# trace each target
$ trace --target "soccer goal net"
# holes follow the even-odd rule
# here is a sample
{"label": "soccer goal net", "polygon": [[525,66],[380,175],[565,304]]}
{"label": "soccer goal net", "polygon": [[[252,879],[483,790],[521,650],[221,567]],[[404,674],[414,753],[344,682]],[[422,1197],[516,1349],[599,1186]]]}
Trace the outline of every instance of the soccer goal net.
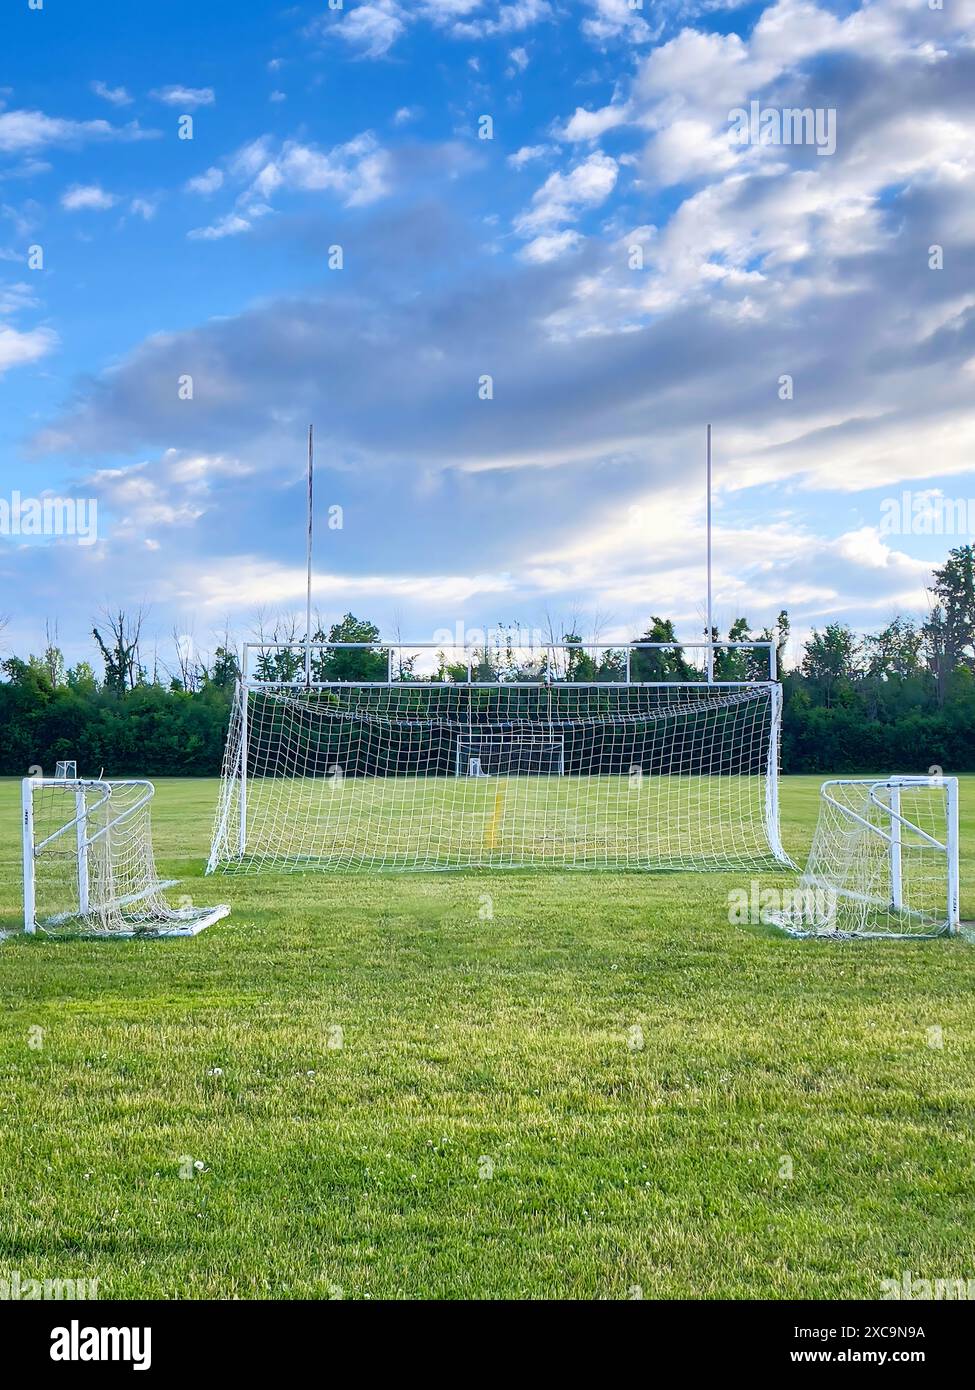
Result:
{"label": "soccer goal net", "polygon": [[823,783],[817,824],[806,868],[787,908],[769,919],[795,936],[910,938],[938,936],[959,929],[958,830],[958,784],[956,778],[901,776],[882,779],[834,779]]}
{"label": "soccer goal net", "polygon": [[407,681],[357,683],[243,682],[236,691],[208,871],[335,869],[573,868],[754,869],[789,863],[778,839],[777,778],[780,689],[775,683],[518,683]]}
{"label": "soccer goal net", "polygon": [[154,794],[153,783],[143,780],[88,780],[62,777],[25,779],[22,784],[24,901],[24,930],[67,935],[127,936],[142,935],[171,936],[194,935],[229,912],[229,906],[171,908],[162,893],[176,882],[161,882],[156,870],[151,835],[150,804]]}

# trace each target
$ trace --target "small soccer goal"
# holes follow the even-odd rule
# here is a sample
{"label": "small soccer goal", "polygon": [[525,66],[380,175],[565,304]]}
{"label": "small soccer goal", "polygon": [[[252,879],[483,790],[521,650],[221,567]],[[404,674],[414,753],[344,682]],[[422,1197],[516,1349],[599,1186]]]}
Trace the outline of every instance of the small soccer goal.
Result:
{"label": "small soccer goal", "polygon": [[564,737],[560,734],[514,732],[509,729],[488,727],[482,730],[469,730],[457,737],[456,773],[470,776],[541,775],[565,775],[565,752]]}
{"label": "small soccer goal", "polygon": [[[162,894],[177,881],[161,882],[156,870],[151,835],[150,806],[155,790],[150,781],[85,779],[64,775],[53,778],[27,778],[22,784],[24,927],[28,933],[109,937],[194,935],[229,913],[229,906],[172,908]],[[74,763],[62,766],[76,772]]]}
{"label": "small soccer goal", "polygon": [[[676,644],[622,643],[603,679],[576,679],[581,643],[521,654],[504,677],[489,669],[482,653],[466,648],[428,674],[380,644],[323,643],[246,651],[231,718],[208,872],[299,871],[319,869],[423,871],[524,868],[679,870],[762,869],[791,864],[779,840],[777,795],[781,688],[774,679],[774,651],[769,644],[748,644],[751,669],[769,669],[769,679],[713,680],[708,666],[698,679],[634,680],[634,667],[672,662]],[[378,674],[373,680],[327,678],[361,646]]]}
{"label": "small soccer goal", "polygon": [[894,776],[882,779],[832,779],[822,784],[819,817],[806,867],[787,909],[767,919],[793,935],[850,938],[930,938],[959,930],[958,781],[952,777]]}

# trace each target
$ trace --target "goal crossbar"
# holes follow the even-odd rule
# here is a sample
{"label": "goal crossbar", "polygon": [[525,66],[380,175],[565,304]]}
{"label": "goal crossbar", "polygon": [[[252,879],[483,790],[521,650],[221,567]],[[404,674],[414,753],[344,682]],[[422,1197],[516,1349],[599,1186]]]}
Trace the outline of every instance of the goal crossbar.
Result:
{"label": "goal crossbar", "polygon": [[[490,643],[412,641],[377,639],[373,641],[259,641],[243,643],[241,682],[252,687],[267,685],[321,688],[349,684],[369,686],[427,684],[432,681],[408,681],[397,675],[396,653],[448,652],[464,654],[460,665],[466,666],[466,685],[530,686],[540,682],[476,679],[475,672],[479,661],[488,651],[497,653],[505,649]],[[650,687],[672,685],[673,681],[638,682],[631,678],[633,652],[705,653],[704,672],[700,680],[683,680],[678,683],[690,686],[754,686],[759,680],[715,680],[713,674],[716,655],[725,652],[753,651],[763,653],[767,671],[763,671],[762,680],[777,683],[777,647],[773,641],[726,642],[634,641],[515,642],[516,650],[541,659],[550,658],[555,652],[568,653],[623,652],[625,660],[625,678],[620,681],[565,681],[555,676],[550,683],[605,686],[638,684]],[[387,679],[380,681],[325,681],[314,678],[312,654],[331,651],[359,652],[387,656]],[[254,675],[253,656],[269,652],[301,652],[304,657],[302,674],[289,679],[263,679]]]}

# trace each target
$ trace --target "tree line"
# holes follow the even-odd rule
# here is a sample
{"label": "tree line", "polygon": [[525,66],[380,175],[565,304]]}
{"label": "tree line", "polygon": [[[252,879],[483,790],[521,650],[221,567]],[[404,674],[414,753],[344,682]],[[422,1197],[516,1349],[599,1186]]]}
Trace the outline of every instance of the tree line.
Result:
{"label": "tree line", "polygon": [[[788,613],[756,635],[741,617],[722,635],[714,628],[714,677],[719,680],[767,679],[767,654],[734,645],[758,640],[774,644],[784,692],[782,766],[786,773],[975,771],[975,546],[954,548],[943,565],[933,570],[932,607],[924,623],[897,616],[879,631],[861,635],[838,621],[813,630],[792,668],[785,663],[790,632]],[[56,641],[48,639],[41,655],[9,656],[0,663],[0,775],[23,776],[33,767],[51,771],[58,760],[75,759],[84,775],[213,776],[219,772],[239,660],[229,636],[206,658],[179,644],[176,670],[147,669],[142,652],[142,614],[106,614],[91,630],[103,666],[100,674],[86,661],[69,668]],[[629,676],[633,681],[678,681],[704,678],[704,653],[679,646],[671,620],[655,616],[637,640],[673,644],[665,650],[594,649],[571,630],[561,640],[578,645],[565,652],[527,655],[501,624],[493,642],[472,655],[472,675],[479,680],[615,681]],[[342,620],[312,634],[313,642],[366,642],[370,650],[332,649],[313,653],[312,674],[315,681],[467,680],[467,665],[439,652],[433,672],[417,672],[418,657],[382,647],[377,625],[348,613]],[[304,653],[279,645],[304,640],[293,623],[268,635],[253,673],[267,680],[302,680]]]}

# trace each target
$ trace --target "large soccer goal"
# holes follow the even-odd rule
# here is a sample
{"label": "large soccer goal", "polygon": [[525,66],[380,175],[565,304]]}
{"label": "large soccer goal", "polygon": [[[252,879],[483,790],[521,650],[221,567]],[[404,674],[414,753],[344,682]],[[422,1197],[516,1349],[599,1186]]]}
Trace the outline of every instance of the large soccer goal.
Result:
{"label": "large soccer goal", "polygon": [[[674,643],[621,644],[617,679],[577,681],[552,676],[556,661],[534,662],[532,679],[480,679],[473,653],[465,653],[449,678],[421,678],[390,658],[386,678],[368,681],[317,679],[309,648],[301,644],[306,669],[281,680],[282,663],[257,644],[247,650],[233,708],[208,871],[511,868],[757,869],[790,863],[779,840],[777,791],[781,690],[774,678],[774,650],[770,644],[749,644],[768,665],[769,679],[721,681],[702,679],[639,681],[630,678],[635,649],[673,649]],[[326,650],[374,644],[310,643],[316,661]]]}
{"label": "large soccer goal", "polygon": [[176,881],[163,882],[156,871],[151,834],[150,804],[155,792],[152,783],[144,780],[78,779],[74,764],[58,764],[64,775],[53,778],[26,778],[22,784],[24,927],[29,934],[38,931],[53,935],[134,936],[184,936],[196,934],[229,912],[228,905],[171,907],[163,895]]}
{"label": "large soccer goal", "polygon": [[932,937],[959,930],[958,780],[940,776],[894,776],[881,779],[831,779],[822,785],[818,821],[806,868],[785,909],[768,919],[794,935],[809,936],[905,938]]}

